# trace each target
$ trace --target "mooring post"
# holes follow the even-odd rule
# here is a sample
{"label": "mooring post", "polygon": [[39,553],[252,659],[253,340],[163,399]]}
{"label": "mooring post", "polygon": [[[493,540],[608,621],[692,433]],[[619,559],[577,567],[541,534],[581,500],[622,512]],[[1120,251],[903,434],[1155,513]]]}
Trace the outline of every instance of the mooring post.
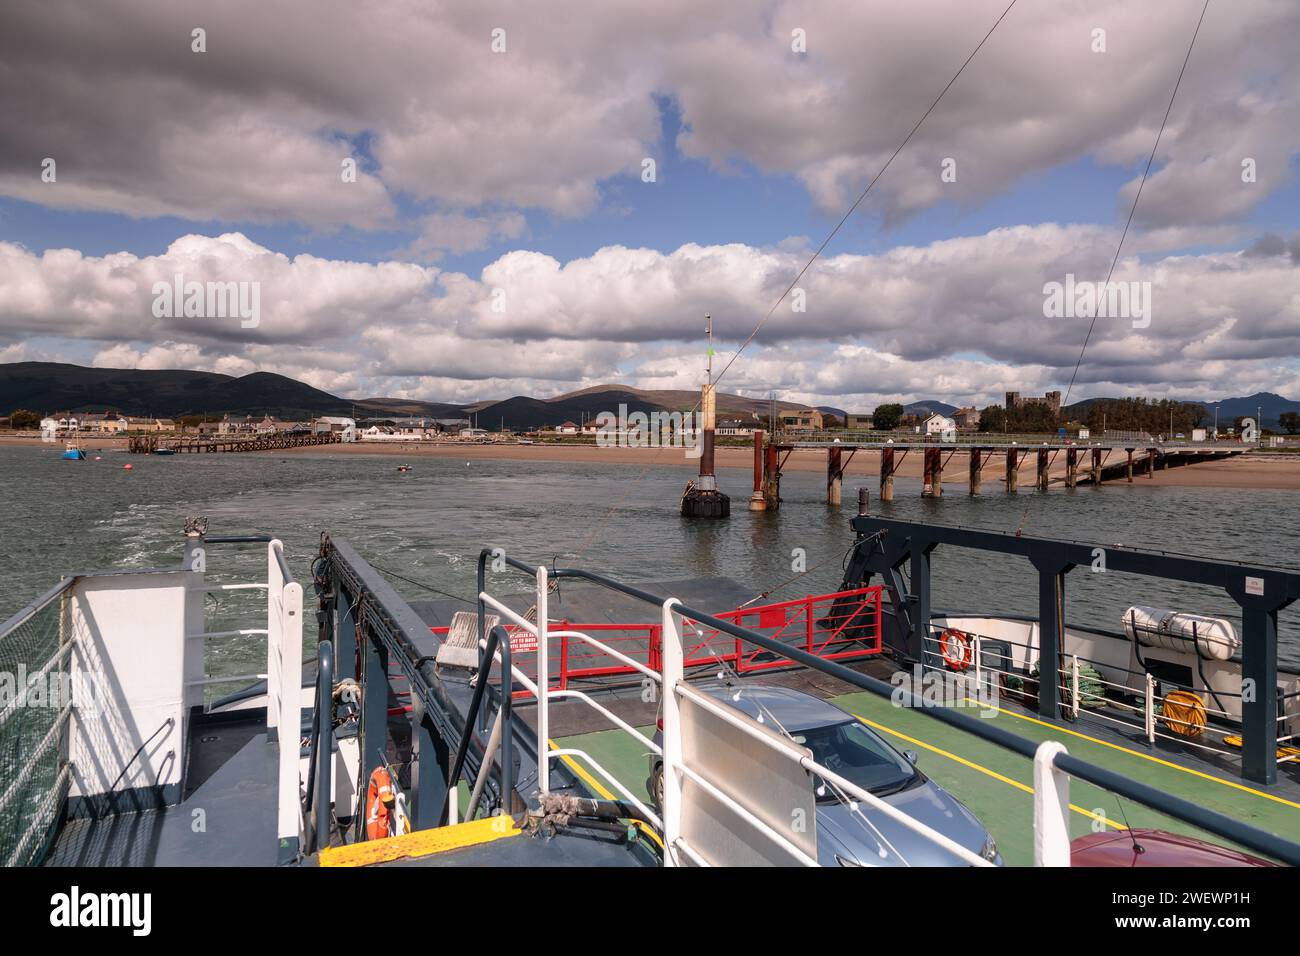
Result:
{"label": "mooring post", "polygon": [[931,449],[927,447],[923,449],[923,473],[922,496],[924,497],[933,495],[934,473],[934,460]]}
{"label": "mooring post", "polygon": [[1006,489],[1007,493],[1014,494],[1018,492],[1018,449],[1009,448],[1006,453]]}
{"label": "mooring post", "polygon": [[933,497],[938,497],[942,495],[942,478],[943,468],[942,449],[936,448],[933,450],[934,458],[932,472],[933,479],[931,493]]}
{"label": "mooring post", "polygon": [[1040,491],[1044,491],[1048,490],[1049,484],[1049,451],[1046,447],[1042,447],[1038,449],[1037,470],[1037,486]]}
{"label": "mooring post", "polygon": [[895,465],[894,450],[892,447],[881,450],[880,478],[880,499],[884,502],[892,502],[894,498],[894,469]]}
{"label": "mooring post", "polygon": [[1134,450],[1131,448],[1126,449],[1127,454],[1126,467],[1126,477],[1128,482],[1132,484],[1133,480],[1134,469],[1133,456]]}
{"label": "mooring post", "polygon": [[749,507],[750,511],[766,511],[766,500],[763,492],[764,448],[764,431],[760,429],[754,431],[753,486]]}
{"label": "mooring post", "polygon": [[972,449],[970,453],[969,476],[969,495],[975,496],[980,494],[982,482],[982,452],[978,449]]}
{"label": "mooring post", "polygon": [[1103,480],[1102,475],[1102,449],[1098,447],[1092,448],[1091,459],[1091,479],[1094,487],[1099,487]]}
{"label": "mooring post", "polygon": [[1074,489],[1077,484],[1077,451],[1073,446],[1067,450],[1067,463],[1066,486],[1070,489]]}
{"label": "mooring post", "polygon": [[842,449],[837,446],[828,447],[827,470],[827,505],[834,507],[840,507],[842,499]]}
{"label": "mooring post", "polygon": [[869,516],[869,490],[866,486],[858,488],[858,516]]}
{"label": "mooring post", "polygon": [[730,498],[718,490],[715,472],[715,387],[711,382],[703,385],[701,400],[701,451],[699,475],[682,499],[681,512],[684,517],[729,518]]}
{"label": "mooring post", "polygon": [[1154,449],[1148,448],[1147,450],[1146,469],[1146,474],[1149,479],[1153,480],[1154,476],[1155,460]]}
{"label": "mooring post", "polygon": [[779,487],[780,480],[778,447],[773,443],[769,442],[766,447],[766,458],[764,491],[767,510],[774,510],[778,508],[780,500]]}

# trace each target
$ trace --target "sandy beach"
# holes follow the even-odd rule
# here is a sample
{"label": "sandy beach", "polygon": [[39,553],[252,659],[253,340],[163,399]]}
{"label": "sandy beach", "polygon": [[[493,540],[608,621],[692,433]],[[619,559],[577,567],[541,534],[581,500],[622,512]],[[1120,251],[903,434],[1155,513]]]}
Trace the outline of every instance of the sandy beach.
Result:
{"label": "sandy beach", "polygon": [[[685,470],[698,470],[698,459],[687,459],[680,448],[602,448],[591,445],[538,443],[533,445],[444,442],[360,442],[327,446],[314,446],[246,454],[335,456],[344,455],[386,456],[415,462],[422,459],[501,460],[548,462],[603,462],[645,467],[676,467]],[[1155,471],[1153,480],[1138,474],[1134,479],[1135,487],[1194,487],[1286,490],[1300,490],[1300,455],[1258,454]],[[879,473],[879,452],[865,450],[855,453],[846,470],[845,485],[862,483],[869,479],[874,492]],[[752,473],[753,449],[746,447],[721,447],[716,452],[717,468]],[[794,450],[782,466],[784,471],[824,472],[827,458],[822,450]],[[967,484],[967,460],[963,454],[950,461],[943,480],[945,487],[964,488]],[[126,452],[125,438],[83,438],[78,443],[87,451]],[[914,450],[895,463],[898,477],[922,478],[922,455]],[[1001,485],[1005,462],[997,455],[984,468],[984,482],[991,490]],[[1021,491],[1033,487],[1034,461],[1022,460],[1020,471]],[[40,447],[39,439],[0,435],[0,445]],[[1058,456],[1052,471],[1053,479],[1064,476],[1064,456]]]}

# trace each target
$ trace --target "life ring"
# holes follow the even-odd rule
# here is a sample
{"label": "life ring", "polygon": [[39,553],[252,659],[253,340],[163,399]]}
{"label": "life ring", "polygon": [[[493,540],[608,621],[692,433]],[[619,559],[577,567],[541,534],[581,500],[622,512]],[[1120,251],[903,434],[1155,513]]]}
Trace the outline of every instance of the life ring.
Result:
{"label": "life ring", "polygon": [[950,628],[942,631],[940,638],[940,650],[946,666],[953,671],[961,672],[966,670],[970,667],[973,657],[973,648],[969,635],[959,630]]}
{"label": "life ring", "polygon": [[392,780],[387,770],[382,765],[373,771],[368,782],[366,805],[366,827],[367,839],[378,839],[390,836],[392,832],[393,814],[396,798]]}

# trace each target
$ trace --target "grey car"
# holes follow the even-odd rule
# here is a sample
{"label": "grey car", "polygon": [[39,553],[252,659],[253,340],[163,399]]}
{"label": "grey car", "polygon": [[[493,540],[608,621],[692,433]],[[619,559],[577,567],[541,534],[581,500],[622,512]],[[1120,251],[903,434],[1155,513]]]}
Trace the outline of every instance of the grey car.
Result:
{"label": "grey car", "polygon": [[[776,686],[706,684],[699,689],[738,710],[771,726],[778,723],[797,743],[810,749],[814,759],[920,822],[997,865],[1003,864],[993,839],[981,822],[959,801],[915,767],[916,754],[900,752],[856,718],[825,701],[796,690]],[[856,812],[819,778],[810,781],[816,792],[819,862],[824,866],[965,866],[965,861],[879,811],[861,804]],[[650,787],[657,805],[662,799],[662,762],[652,753]],[[890,853],[883,844],[886,840],[898,853]],[[656,733],[655,743],[662,744],[661,733]]]}

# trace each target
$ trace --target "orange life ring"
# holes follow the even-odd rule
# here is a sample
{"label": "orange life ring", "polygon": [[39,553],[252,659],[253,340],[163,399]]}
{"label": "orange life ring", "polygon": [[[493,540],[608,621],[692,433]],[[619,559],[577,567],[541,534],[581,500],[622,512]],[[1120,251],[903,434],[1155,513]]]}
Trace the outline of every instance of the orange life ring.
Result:
{"label": "orange life ring", "polygon": [[949,628],[942,632],[940,638],[940,650],[945,663],[950,670],[961,672],[967,670],[971,664],[973,657],[973,649],[970,637],[966,633],[956,629]]}
{"label": "orange life ring", "polygon": [[393,818],[393,809],[396,798],[390,775],[384,767],[380,766],[373,771],[368,782],[366,806],[367,810],[366,823],[367,839],[378,839],[388,837],[391,833]]}

